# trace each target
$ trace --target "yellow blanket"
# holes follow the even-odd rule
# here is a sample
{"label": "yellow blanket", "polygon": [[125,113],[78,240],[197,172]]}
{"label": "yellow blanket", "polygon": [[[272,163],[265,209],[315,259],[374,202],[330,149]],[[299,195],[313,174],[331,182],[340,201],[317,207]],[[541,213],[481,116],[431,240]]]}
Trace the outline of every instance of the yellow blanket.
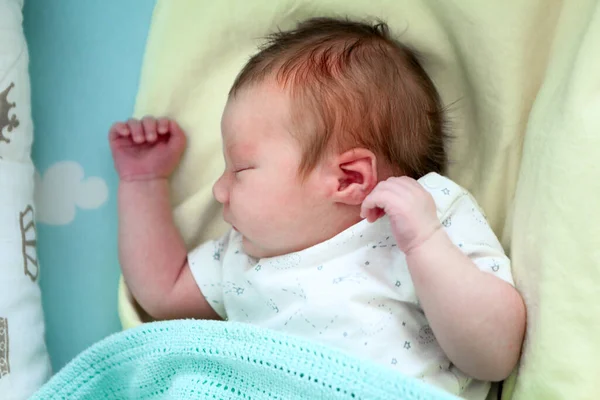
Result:
{"label": "yellow blanket", "polygon": [[[600,207],[595,206],[600,196],[600,2],[595,0],[513,0],[498,2],[459,0],[277,0],[234,1],[158,0],[149,36],[135,115],[165,115],[176,118],[189,134],[189,147],[173,181],[172,200],[176,219],[189,248],[225,230],[218,205],[211,197],[211,187],[223,168],[219,124],[229,85],[262,36],[274,29],[292,27],[296,21],[311,16],[328,15],[384,18],[403,41],[418,49],[425,58],[424,64],[450,108],[450,120],[455,138],[450,145],[450,177],[471,190],[486,211],[491,224],[512,256],[515,281],[527,301],[529,322],[521,366],[504,388],[504,399],[594,399],[600,369]],[[140,319],[122,282],[120,311],[124,327],[135,325]]]}

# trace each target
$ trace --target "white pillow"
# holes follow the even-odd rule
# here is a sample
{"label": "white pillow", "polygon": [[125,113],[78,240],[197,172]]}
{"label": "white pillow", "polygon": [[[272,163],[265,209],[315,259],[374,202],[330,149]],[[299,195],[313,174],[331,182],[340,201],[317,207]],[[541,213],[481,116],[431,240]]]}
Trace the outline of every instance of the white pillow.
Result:
{"label": "white pillow", "polygon": [[0,0],[0,242],[0,400],[26,399],[50,377],[51,369],[44,339],[45,332],[40,289],[38,285],[39,269],[36,253],[36,231],[34,221],[34,168],[30,156],[33,133],[30,105],[30,85],[28,73],[28,51],[22,28],[22,14],[23,0]]}

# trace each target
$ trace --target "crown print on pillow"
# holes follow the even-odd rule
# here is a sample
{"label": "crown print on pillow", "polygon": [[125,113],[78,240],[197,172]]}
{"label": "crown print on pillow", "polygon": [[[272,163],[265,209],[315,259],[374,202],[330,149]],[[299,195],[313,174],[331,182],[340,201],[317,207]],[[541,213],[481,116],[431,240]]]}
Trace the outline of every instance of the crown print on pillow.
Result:
{"label": "crown print on pillow", "polygon": [[15,86],[14,82],[11,82],[9,86],[4,89],[0,94],[0,142],[10,143],[10,139],[3,133],[6,127],[6,132],[10,132],[19,126],[19,121],[14,113],[11,117],[9,113],[12,108],[16,107],[16,102],[9,102],[8,97],[10,92]]}

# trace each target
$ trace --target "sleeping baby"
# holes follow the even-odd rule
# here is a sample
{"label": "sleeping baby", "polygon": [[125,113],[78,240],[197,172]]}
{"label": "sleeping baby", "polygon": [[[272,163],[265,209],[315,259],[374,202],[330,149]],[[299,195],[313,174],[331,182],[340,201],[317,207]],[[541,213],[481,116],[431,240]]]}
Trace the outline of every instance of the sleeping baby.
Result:
{"label": "sleeping baby", "polygon": [[215,199],[223,205],[223,217],[233,228],[220,239],[202,244],[189,253],[173,221],[168,182],[186,147],[186,135],[173,119],[148,117],[114,124],[108,135],[119,180],[119,259],[127,285],[140,306],[155,319],[199,318],[239,321],[302,336],[374,361],[465,398],[484,399],[492,382],[507,378],[519,358],[525,323],[524,302],[513,285],[508,258],[471,194],[443,175],[446,162],[443,108],[435,87],[412,51],[392,38],[386,25],[322,18],[304,21],[293,30],[274,33],[244,67],[233,83],[222,118],[223,153],[226,167],[213,189]]}

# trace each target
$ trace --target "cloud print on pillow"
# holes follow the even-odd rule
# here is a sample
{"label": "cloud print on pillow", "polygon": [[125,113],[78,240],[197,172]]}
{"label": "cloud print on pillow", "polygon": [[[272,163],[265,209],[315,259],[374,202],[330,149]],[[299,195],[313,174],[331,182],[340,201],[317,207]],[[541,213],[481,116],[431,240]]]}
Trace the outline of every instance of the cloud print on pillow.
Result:
{"label": "cloud print on pillow", "polygon": [[78,208],[88,210],[99,208],[108,200],[108,187],[105,181],[99,177],[85,177],[84,169],[79,163],[71,161],[62,161],[51,165],[42,176],[36,171],[35,181],[36,187],[35,191],[36,215],[37,222],[53,225],[65,225],[71,223],[75,218]]}

